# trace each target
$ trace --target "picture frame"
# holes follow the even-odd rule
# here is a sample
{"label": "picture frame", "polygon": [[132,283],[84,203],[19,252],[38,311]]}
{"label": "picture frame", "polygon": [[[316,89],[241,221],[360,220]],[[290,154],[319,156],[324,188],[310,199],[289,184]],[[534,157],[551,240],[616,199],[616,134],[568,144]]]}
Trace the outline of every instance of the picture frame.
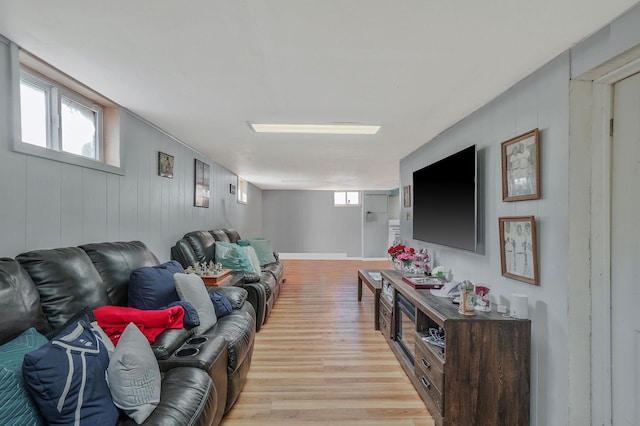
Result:
{"label": "picture frame", "polygon": [[172,179],[173,177],[174,160],[174,156],[158,151],[158,176],[170,178]]}
{"label": "picture frame", "polygon": [[194,178],[195,182],[194,201],[194,206],[207,208],[209,207],[210,191],[210,166],[202,161],[195,159],[195,167]]}
{"label": "picture frame", "polygon": [[540,199],[540,169],[539,146],[539,129],[537,128],[501,143],[502,179],[502,201],[513,201]]}
{"label": "picture frame", "polygon": [[411,207],[411,185],[407,185],[403,186],[403,203],[404,207]]}
{"label": "picture frame", "polygon": [[237,194],[236,193],[236,185],[232,184],[230,184],[229,187],[229,193],[233,195]]}
{"label": "picture frame", "polygon": [[499,217],[499,229],[501,264],[501,268],[502,276],[508,277],[534,285],[539,285],[537,251],[536,226],[534,216],[516,216],[512,217]]}

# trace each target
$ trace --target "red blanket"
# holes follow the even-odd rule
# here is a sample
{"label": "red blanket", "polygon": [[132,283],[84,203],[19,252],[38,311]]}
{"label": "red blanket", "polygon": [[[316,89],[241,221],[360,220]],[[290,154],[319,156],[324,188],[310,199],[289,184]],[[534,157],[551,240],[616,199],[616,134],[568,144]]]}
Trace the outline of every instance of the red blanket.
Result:
{"label": "red blanket", "polygon": [[104,330],[115,346],[128,323],[133,322],[147,338],[150,343],[154,342],[157,336],[167,329],[179,329],[183,327],[184,310],[179,305],[162,310],[142,310],[134,308],[113,306],[104,306],[93,310],[99,326]]}

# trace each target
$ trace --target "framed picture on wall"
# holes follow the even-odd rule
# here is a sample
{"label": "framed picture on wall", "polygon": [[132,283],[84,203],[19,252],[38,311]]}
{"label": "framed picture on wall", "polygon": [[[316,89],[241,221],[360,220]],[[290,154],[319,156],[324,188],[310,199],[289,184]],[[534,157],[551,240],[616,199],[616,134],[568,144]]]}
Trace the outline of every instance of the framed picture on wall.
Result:
{"label": "framed picture on wall", "polygon": [[501,265],[502,275],[511,278],[531,284],[535,285],[539,285],[538,274],[537,249],[535,220],[535,216],[520,216],[518,217],[503,217],[499,218],[499,229],[500,243]]}
{"label": "framed picture on wall", "polygon": [[526,133],[513,138],[506,141],[501,144],[502,172],[502,197],[503,201],[512,201],[540,199],[540,172],[539,149],[539,131],[537,128]]}
{"label": "framed picture on wall", "polygon": [[210,188],[210,166],[202,161],[195,159],[195,190],[194,205],[197,207],[202,207],[209,208]]}
{"label": "framed picture on wall", "polygon": [[162,177],[173,178],[173,174],[174,158],[173,156],[159,151],[158,156],[158,175]]}
{"label": "framed picture on wall", "polygon": [[409,185],[405,185],[407,186],[403,186],[403,203],[404,207],[411,207],[411,186]]}

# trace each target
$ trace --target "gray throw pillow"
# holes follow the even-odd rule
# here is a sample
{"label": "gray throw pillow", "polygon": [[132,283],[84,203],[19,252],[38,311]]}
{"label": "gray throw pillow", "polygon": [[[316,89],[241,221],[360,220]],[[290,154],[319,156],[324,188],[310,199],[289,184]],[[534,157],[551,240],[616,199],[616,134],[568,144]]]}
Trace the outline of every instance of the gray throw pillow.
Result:
{"label": "gray throw pillow", "polygon": [[138,424],[144,422],[159,404],[161,389],[161,374],[154,354],[147,339],[134,323],[129,323],[121,336],[110,360],[107,372],[108,382],[114,404],[123,411]]}
{"label": "gray throw pillow", "polygon": [[203,334],[217,322],[214,305],[209,297],[208,292],[201,278],[195,274],[191,274],[175,273],[174,278],[177,292],[181,300],[188,302],[197,310],[200,321],[200,325],[194,328],[195,334]]}
{"label": "gray throw pillow", "polygon": [[244,246],[240,249],[244,250],[253,267],[254,271],[256,274],[260,274],[262,270],[257,254],[253,246]]}

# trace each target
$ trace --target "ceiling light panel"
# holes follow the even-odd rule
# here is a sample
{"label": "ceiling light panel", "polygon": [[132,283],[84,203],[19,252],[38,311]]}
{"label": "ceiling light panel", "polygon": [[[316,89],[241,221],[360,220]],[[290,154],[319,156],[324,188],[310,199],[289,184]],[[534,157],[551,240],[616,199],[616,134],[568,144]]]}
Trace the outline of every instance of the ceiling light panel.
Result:
{"label": "ceiling light panel", "polygon": [[353,135],[372,135],[377,133],[381,126],[377,125],[338,124],[288,124],[250,123],[250,125],[255,132],[262,133],[287,133],[310,134],[330,134]]}

